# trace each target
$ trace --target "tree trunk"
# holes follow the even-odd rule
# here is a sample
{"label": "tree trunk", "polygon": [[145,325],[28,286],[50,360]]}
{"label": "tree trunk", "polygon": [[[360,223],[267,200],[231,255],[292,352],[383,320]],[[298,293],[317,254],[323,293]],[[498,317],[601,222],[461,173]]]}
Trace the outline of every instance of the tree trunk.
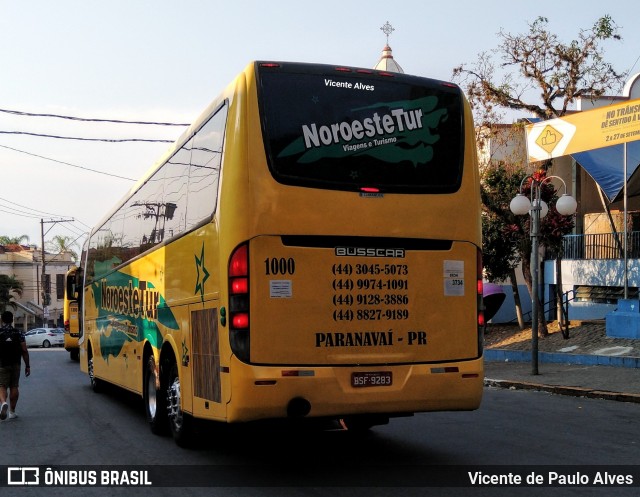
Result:
{"label": "tree trunk", "polygon": [[524,321],[522,309],[522,305],[520,300],[515,269],[512,267],[509,277],[511,285],[514,301],[518,323],[520,330],[523,330],[525,326]]}
{"label": "tree trunk", "polygon": [[558,315],[558,323],[564,339],[569,339],[569,326],[568,313],[565,313],[565,309],[563,301],[562,274],[561,268],[562,258],[558,255],[556,259],[556,288]]}
{"label": "tree trunk", "polygon": [[538,313],[538,337],[544,337],[548,336],[548,330],[546,320],[544,313],[543,303],[540,302],[537,289],[534,293],[532,286],[532,275],[530,265],[530,260],[524,258],[522,261],[522,268],[523,276],[530,294],[533,302],[534,297],[537,301]]}

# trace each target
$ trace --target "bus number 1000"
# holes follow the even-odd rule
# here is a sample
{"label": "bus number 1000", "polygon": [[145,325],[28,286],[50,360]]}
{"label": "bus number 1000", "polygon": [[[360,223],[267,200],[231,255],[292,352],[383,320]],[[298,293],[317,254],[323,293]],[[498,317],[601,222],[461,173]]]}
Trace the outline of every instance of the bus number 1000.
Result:
{"label": "bus number 1000", "polygon": [[295,273],[295,262],[293,258],[268,258],[264,260],[265,266],[265,275],[284,275],[288,274],[291,275]]}

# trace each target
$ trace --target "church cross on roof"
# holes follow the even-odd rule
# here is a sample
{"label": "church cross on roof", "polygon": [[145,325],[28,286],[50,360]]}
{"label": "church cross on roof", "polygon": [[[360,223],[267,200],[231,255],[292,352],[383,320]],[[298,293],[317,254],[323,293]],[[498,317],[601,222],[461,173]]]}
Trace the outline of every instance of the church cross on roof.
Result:
{"label": "church cross on roof", "polygon": [[391,49],[389,45],[389,36],[395,29],[388,21],[380,28],[386,36],[386,44],[383,49],[381,57],[377,64],[374,67],[374,69],[384,71],[402,73],[404,72],[400,65],[394,60]]}
{"label": "church cross on roof", "polygon": [[395,29],[388,21],[380,28],[386,36],[386,45],[390,44],[389,43],[389,36]]}

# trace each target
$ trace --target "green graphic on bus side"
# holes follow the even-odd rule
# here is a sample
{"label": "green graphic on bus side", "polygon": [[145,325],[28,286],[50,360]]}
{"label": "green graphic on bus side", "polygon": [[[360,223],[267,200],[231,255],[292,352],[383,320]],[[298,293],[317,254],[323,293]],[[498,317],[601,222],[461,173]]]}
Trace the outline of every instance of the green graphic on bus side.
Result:
{"label": "green graphic on bus side", "polygon": [[447,109],[437,108],[438,98],[434,96],[413,100],[381,103],[354,109],[350,112],[360,114],[364,111],[372,111],[369,115],[361,119],[320,125],[313,123],[302,125],[302,135],[282,150],[278,157],[299,156],[297,163],[310,163],[329,158],[339,158],[354,155],[366,155],[388,163],[397,163],[408,160],[416,167],[422,163],[430,162],[433,157],[433,145],[441,138],[435,131],[448,117]]}
{"label": "green graphic on bus side", "polygon": [[116,272],[92,284],[92,288],[98,312],[97,325],[100,332],[100,347],[102,356],[106,361],[110,355],[118,357],[125,343],[130,342],[141,342],[146,338],[154,347],[159,348],[163,341],[162,335],[158,327],[158,323],[167,328],[178,330],[178,324],[171,310],[167,305],[164,298],[151,282],[140,280],[124,273]]}

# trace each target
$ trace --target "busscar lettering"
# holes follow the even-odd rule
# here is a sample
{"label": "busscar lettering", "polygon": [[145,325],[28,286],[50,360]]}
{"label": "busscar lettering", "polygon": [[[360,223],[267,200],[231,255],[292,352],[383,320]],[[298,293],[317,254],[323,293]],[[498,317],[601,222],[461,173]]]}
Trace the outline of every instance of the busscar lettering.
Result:
{"label": "busscar lettering", "polygon": [[335,255],[338,256],[382,257],[401,258],[405,258],[405,250],[398,248],[384,248],[362,247],[335,247]]}
{"label": "busscar lettering", "polygon": [[[302,125],[303,136],[306,149],[343,143],[347,143],[353,140],[357,140],[378,138],[395,133],[422,129],[422,119],[423,113],[422,109],[407,110],[400,108],[394,109],[388,114],[379,115],[377,112],[362,120],[345,121],[319,126],[315,123]],[[379,144],[389,143],[381,139]]]}

